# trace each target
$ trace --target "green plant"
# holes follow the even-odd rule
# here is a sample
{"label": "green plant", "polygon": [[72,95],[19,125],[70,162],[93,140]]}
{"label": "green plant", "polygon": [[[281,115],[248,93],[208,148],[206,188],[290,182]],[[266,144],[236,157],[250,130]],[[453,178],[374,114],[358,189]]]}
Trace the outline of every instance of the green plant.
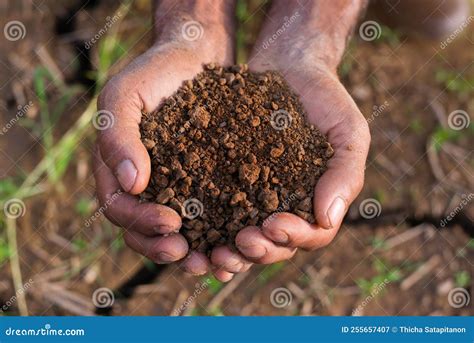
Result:
{"label": "green plant", "polygon": [[217,294],[224,286],[224,283],[223,283],[218,280],[213,276],[209,276],[211,277],[205,277],[201,279],[202,283],[207,283],[208,285],[209,293],[213,295]]}
{"label": "green plant", "polygon": [[265,266],[263,270],[259,274],[257,279],[260,284],[264,284],[268,282],[268,281],[280,271],[283,269],[286,264],[287,263],[283,261],[281,262],[280,262]]}
{"label": "green plant", "polygon": [[431,144],[434,148],[436,152],[439,152],[442,146],[445,142],[454,141],[456,141],[460,136],[460,132],[448,128],[438,127],[432,135]]}
{"label": "green plant", "polygon": [[464,270],[463,271],[459,271],[455,273],[455,283],[457,287],[462,287],[464,288],[468,286],[471,282],[471,276],[469,272]]}
{"label": "green plant", "polygon": [[375,249],[384,249],[386,245],[386,243],[385,239],[376,236],[372,236],[374,237],[371,237],[371,246]]}
{"label": "green plant", "polygon": [[400,43],[400,35],[399,31],[396,30],[384,25],[381,25],[381,31],[380,38],[375,42],[383,42],[387,43],[391,46],[393,47],[397,47]]}
{"label": "green plant", "polygon": [[93,202],[90,198],[82,197],[75,203],[75,209],[76,213],[83,217],[89,216],[92,210],[92,206]]}
{"label": "green plant", "polygon": [[367,296],[373,293],[377,288],[382,290],[381,285],[393,282],[397,282],[401,279],[402,275],[400,268],[396,267],[392,267],[377,257],[373,262],[373,267],[377,273],[374,277],[367,279],[360,278],[356,280],[356,284],[361,290],[363,294]]}
{"label": "green plant", "polygon": [[442,69],[436,70],[435,77],[436,81],[439,83],[449,91],[455,93],[462,95],[472,94],[473,92],[474,77],[469,77],[469,73],[463,72],[459,73],[455,71],[448,70]]}

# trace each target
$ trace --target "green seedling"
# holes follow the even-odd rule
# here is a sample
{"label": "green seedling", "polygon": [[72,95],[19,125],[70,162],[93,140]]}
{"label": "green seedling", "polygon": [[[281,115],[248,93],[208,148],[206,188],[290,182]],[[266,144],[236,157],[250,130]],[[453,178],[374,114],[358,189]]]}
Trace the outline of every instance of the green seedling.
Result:
{"label": "green seedling", "polygon": [[373,263],[373,268],[377,271],[377,275],[369,279],[359,279],[355,281],[357,285],[365,296],[372,294],[376,289],[381,287],[381,285],[399,281],[403,275],[399,267],[391,267],[380,259],[376,259]]}
{"label": "green seedling", "polygon": [[462,270],[464,271],[459,271],[455,273],[455,283],[457,287],[460,287],[465,288],[469,286],[471,282],[471,276],[468,271]]}
{"label": "green seedling", "polygon": [[448,70],[442,69],[436,70],[435,77],[436,81],[449,91],[463,96],[471,94],[474,94],[474,77],[469,75],[465,72],[459,73],[455,71]]}
{"label": "green seedling", "polygon": [[201,279],[202,283],[207,283],[208,285],[209,292],[211,295],[215,295],[216,294],[224,287],[224,283],[221,282],[214,277],[215,276],[211,276],[209,277],[205,277]]}
{"label": "green seedling", "polygon": [[459,131],[456,131],[448,128],[438,127],[433,134],[431,140],[431,146],[435,149],[436,153],[440,151],[444,143],[449,142],[453,142],[459,139],[460,135],[461,135]]}
{"label": "green seedling", "polygon": [[385,239],[384,239],[380,237],[373,236],[371,239],[371,246],[375,249],[383,249],[386,247],[386,243]]}

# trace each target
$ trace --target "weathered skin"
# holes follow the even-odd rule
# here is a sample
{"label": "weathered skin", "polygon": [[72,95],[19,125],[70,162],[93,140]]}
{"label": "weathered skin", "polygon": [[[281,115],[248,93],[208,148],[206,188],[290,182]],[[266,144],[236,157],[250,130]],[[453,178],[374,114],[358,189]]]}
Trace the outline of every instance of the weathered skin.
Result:
{"label": "weathered skin", "polygon": [[[184,259],[181,266],[190,273],[201,274],[211,271],[222,281],[229,281],[235,273],[246,271],[254,263],[272,263],[291,258],[298,248],[311,250],[323,247],[330,243],[337,233],[348,207],[362,189],[364,175],[364,167],[370,140],[368,124],[336,75],[336,68],[342,56],[346,42],[364,6],[364,1],[335,0],[331,1],[308,1],[302,10],[296,1],[275,1],[260,35],[249,64],[255,72],[273,68],[282,72],[295,90],[299,93],[311,120],[327,135],[335,151],[328,170],[316,185],[314,210],[318,225],[311,225],[300,218],[288,213],[281,213],[264,228],[250,227],[244,229],[238,234],[236,242],[241,254],[232,253],[227,247],[215,248],[210,258],[195,252],[189,254],[186,240],[178,232],[182,222],[179,215],[170,208],[155,204],[139,204],[136,196],[146,188],[150,175],[150,162],[147,151],[140,141],[139,126],[141,112],[154,110],[163,99],[174,93],[184,80],[191,79],[202,70],[202,64],[213,62],[223,65],[233,64],[233,1],[218,2],[210,0],[184,1],[163,0],[157,5],[155,20],[157,39],[154,45],[108,82],[99,99],[98,108],[113,112],[115,120],[113,127],[99,133],[95,157],[94,170],[99,201],[104,204],[119,188],[125,191],[107,206],[106,215],[111,221],[125,229],[125,242],[133,249],[158,263],[168,263]],[[197,20],[203,27],[203,36],[195,41],[183,39],[181,28],[189,20]],[[291,17],[297,10],[299,15],[272,44],[263,49],[261,45],[280,28],[287,17]]]}

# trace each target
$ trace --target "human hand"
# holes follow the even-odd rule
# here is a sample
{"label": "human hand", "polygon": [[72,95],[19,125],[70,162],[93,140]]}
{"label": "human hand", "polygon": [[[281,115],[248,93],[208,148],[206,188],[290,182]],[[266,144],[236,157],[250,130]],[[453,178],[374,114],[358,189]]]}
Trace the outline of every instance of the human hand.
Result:
{"label": "human hand", "polygon": [[[262,228],[248,227],[239,232],[236,238],[237,247],[246,258],[254,262],[268,264],[291,258],[298,248],[313,250],[326,246],[333,240],[339,229],[347,209],[359,193],[363,185],[365,164],[370,142],[370,136],[367,122],[348,93],[338,79],[336,73],[319,61],[315,60],[310,64],[300,64],[294,69],[289,61],[275,62],[264,56],[254,58],[250,66],[254,71],[262,71],[270,69],[279,69],[284,75],[286,80],[299,96],[307,112],[307,120],[317,127],[326,135],[334,150],[334,154],[328,163],[328,169],[319,180],[314,190],[313,207],[316,223],[310,224],[294,214],[280,213],[265,221]],[[286,66],[287,70],[281,70],[278,65]]]}
{"label": "human hand", "polygon": [[[298,94],[307,113],[307,119],[326,135],[334,150],[334,154],[328,163],[328,168],[316,184],[313,201],[313,207],[316,223],[311,224],[291,213],[280,213],[273,216],[260,227],[247,227],[240,231],[236,238],[236,244],[240,252],[246,259],[256,263],[270,264],[291,258],[298,248],[312,250],[326,246],[335,238],[349,206],[360,192],[363,185],[365,164],[370,143],[370,135],[367,122],[346,90],[337,77],[336,69],[345,47],[346,39],[350,32],[350,26],[354,25],[363,6],[338,0],[333,3],[318,4],[310,1],[300,4],[276,0],[269,15],[271,18],[264,27],[248,66],[254,71],[276,70],[281,72],[294,91]],[[282,22],[289,22],[283,34],[275,40],[269,40],[281,28]],[[349,25],[333,26],[332,19],[342,14],[347,18],[338,18]]]}
{"label": "human hand", "polygon": [[[180,215],[168,207],[151,203],[139,203],[137,195],[146,189],[150,178],[151,165],[148,153],[140,139],[139,125],[142,111],[150,112],[156,109],[163,99],[173,94],[185,80],[191,79],[202,70],[204,64],[214,62],[223,65],[232,64],[233,49],[228,33],[230,28],[220,25],[216,28],[215,23],[198,25],[193,29],[202,30],[202,39],[194,40],[182,36],[182,24],[188,22],[190,18],[176,16],[173,22],[175,29],[166,28],[162,36],[171,39],[162,38],[151,48],[109,81],[101,93],[98,102],[99,113],[112,117],[112,124],[99,131],[94,159],[94,172],[99,202],[104,209],[106,217],[115,224],[125,229],[124,240],[129,247],[157,263],[170,263],[181,259],[188,254],[188,244],[184,237],[178,233],[181,223]],[[191,253],[183,264],[187,271],[197,274],[205,273],[210,267],[209,259]]]}

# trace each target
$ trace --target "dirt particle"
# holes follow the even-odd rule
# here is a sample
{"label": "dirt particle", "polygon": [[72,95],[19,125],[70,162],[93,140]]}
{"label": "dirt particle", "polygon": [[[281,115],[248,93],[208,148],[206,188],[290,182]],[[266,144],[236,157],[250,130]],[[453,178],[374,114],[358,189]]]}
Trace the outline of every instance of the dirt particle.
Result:
{"label": "dirt particle", "polygon": [[[140,195],[141,201],[151,201],[169,206],[181,214],[183,225],[181,231],[188,241],[191,250],[198,250],[209,255],[213,247],[220,245],[234,245],[234,239],[239,230],[249,225],[262,225],[265,219],[280,208],[313,222],[312,203],[315,183],[325,170],[328,159],[334,154],[333,148],[317,128],[307,123],[305,111],[296,95],[288,86],[280,74],[274,72],[256,73],[249,72],[246,64],[224,68],[210,63],[195,79],[186,81],[174,95],[165,100],[163,106],[150,113],[143,113],[140,125],[141,139],[148,151],[152,165],[152,176],[146,191]],[[271,115],[278,109],[292,114],[292,124],[283,130],[277,130],[272,126]],[[195,210],[200,213],[199,218],[186,218],[185,202],[191,199]]]}
{"label": "dirt particle", "polygon": [[258,180],[260,172],[260,167],[254,164],[245,163],[240,166],[239,171],[239,179],[243,182],[251,185],[255,183]]}

